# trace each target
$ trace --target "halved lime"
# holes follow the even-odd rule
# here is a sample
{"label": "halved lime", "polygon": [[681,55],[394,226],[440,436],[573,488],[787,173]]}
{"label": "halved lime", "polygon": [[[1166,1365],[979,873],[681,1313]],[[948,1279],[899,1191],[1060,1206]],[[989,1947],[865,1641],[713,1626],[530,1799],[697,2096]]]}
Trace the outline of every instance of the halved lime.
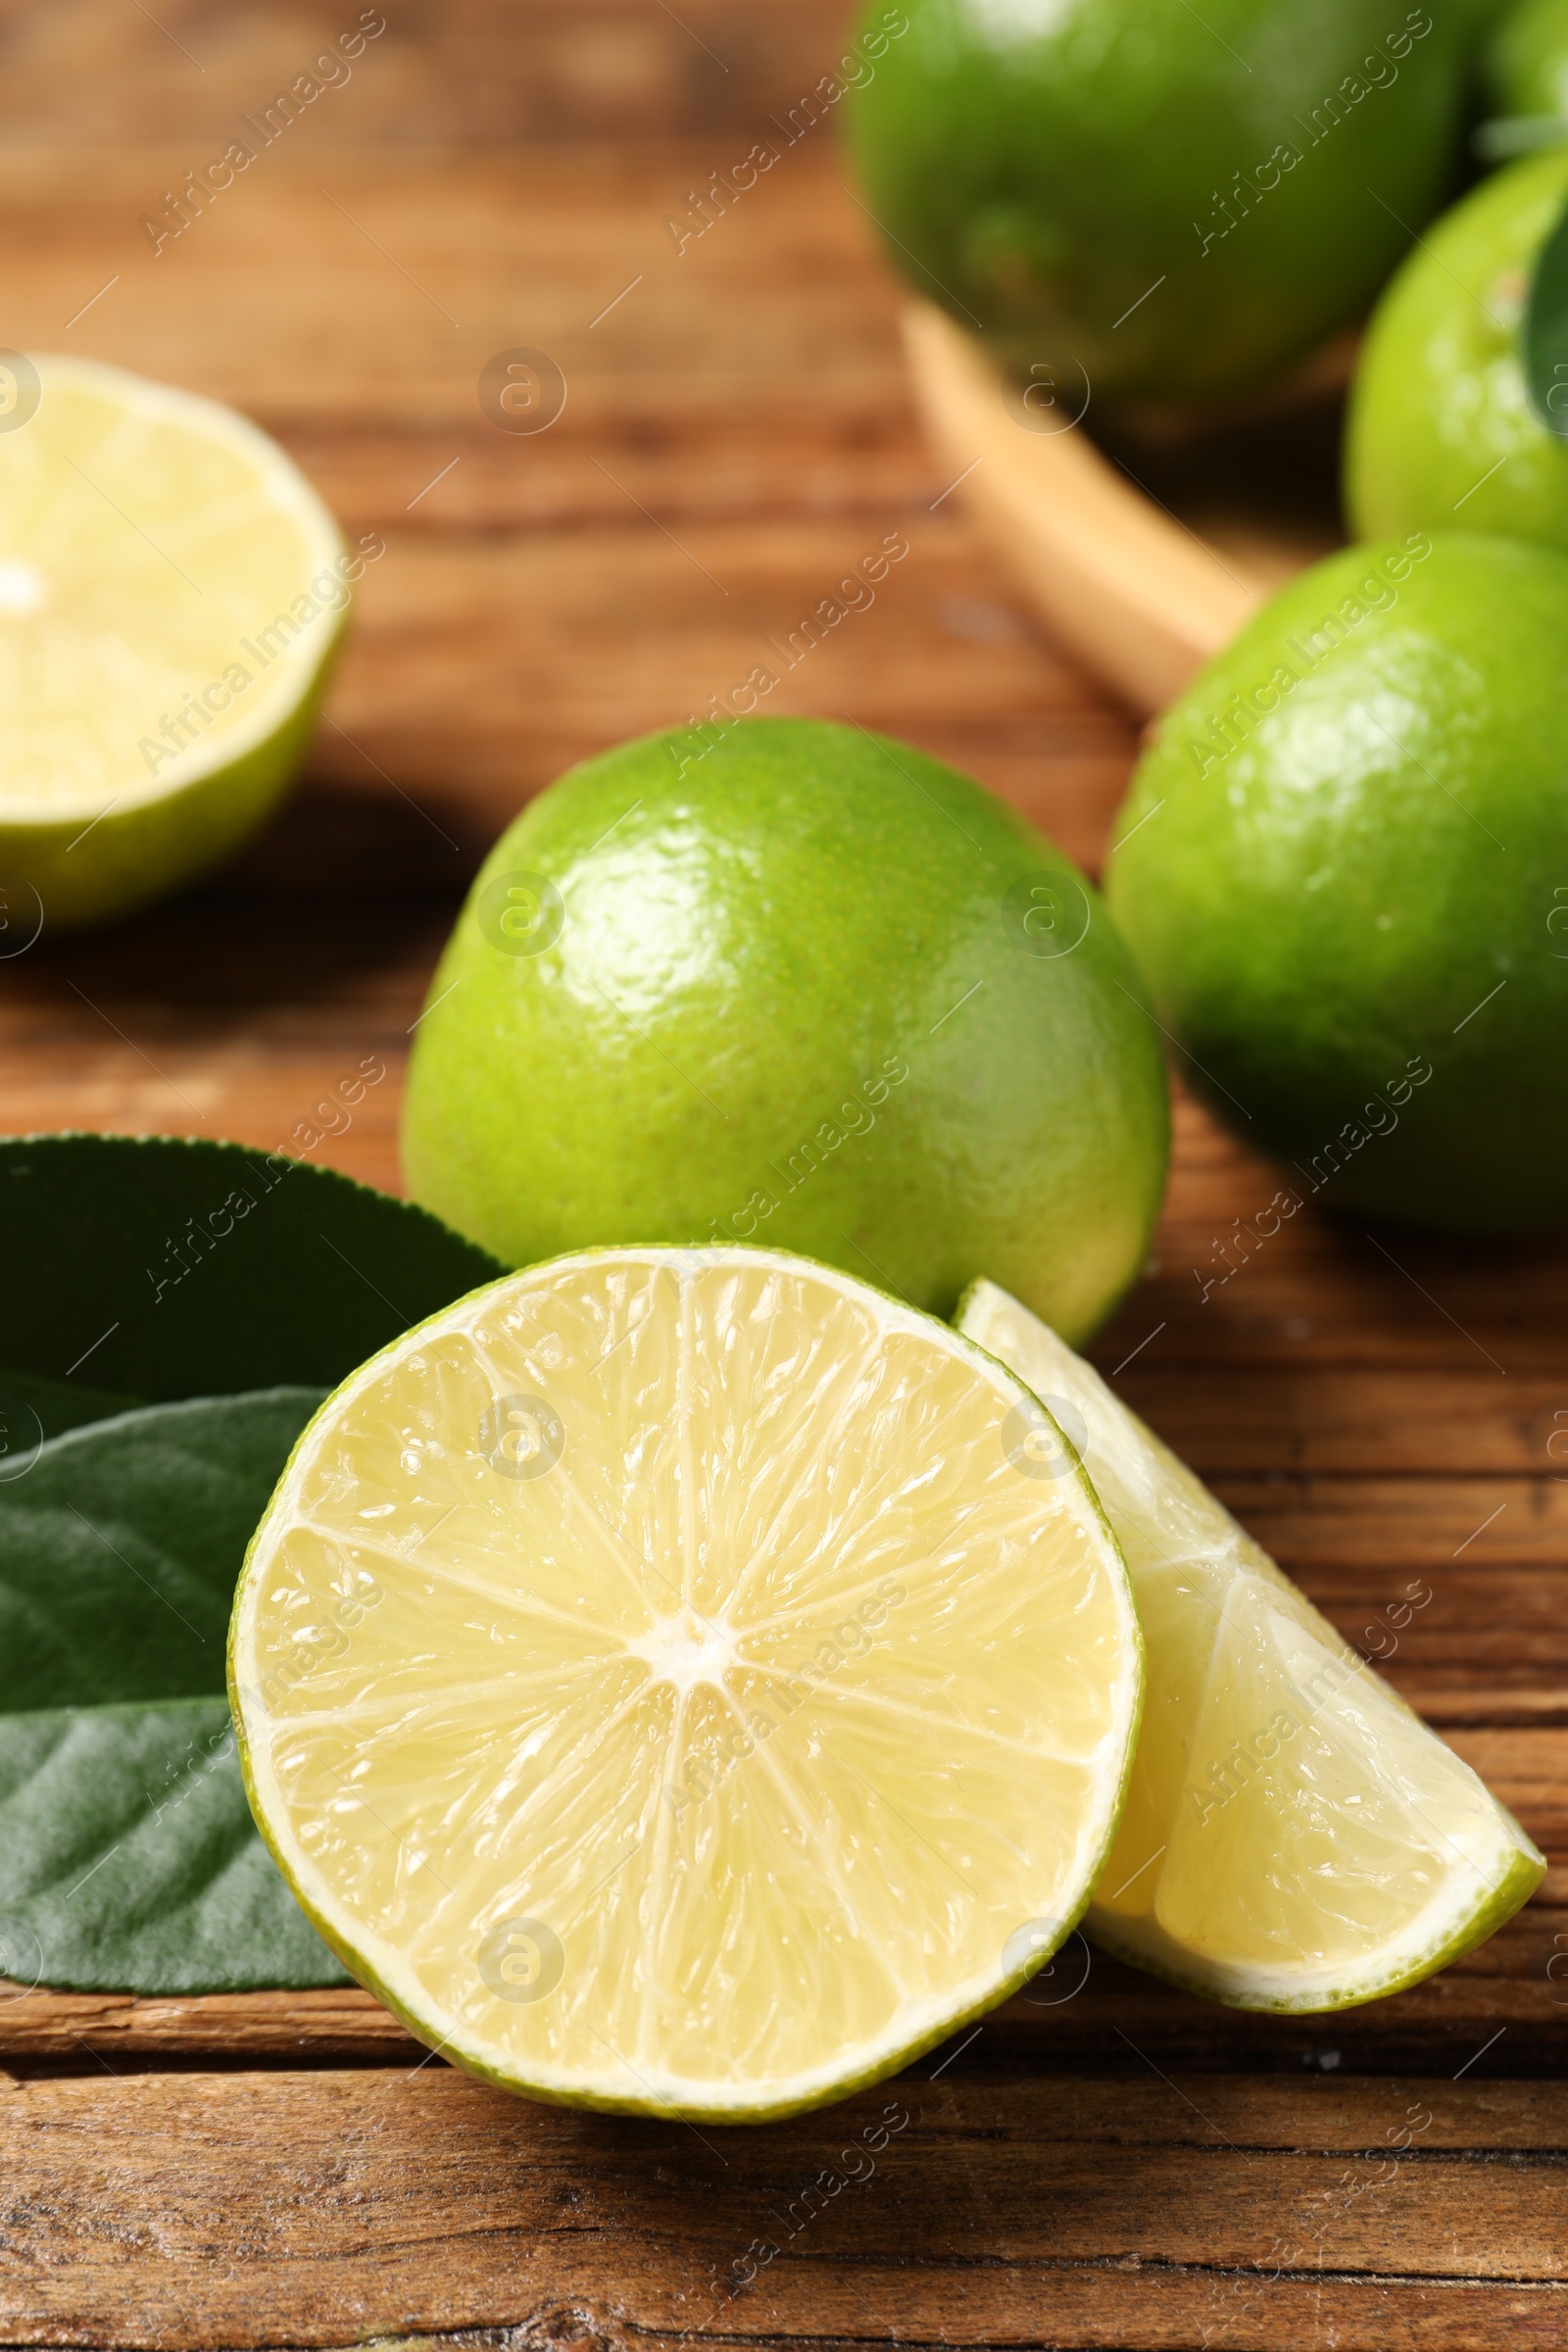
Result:
{"label": "halved lime", "polygon": [[[1025,1380],[1071,1437],[1124,1549],[1146,1637],[1146,1710],[1124,1815],[1087,1919],[1090,1932],[1111,1951],[1202,1993],[1245,2008],[1309,2012],[1349,2006],[1410,1985],[1480,1942],[1527,1900],[1544,1876],[1544,1858],[1480,1781],[1348,1645],[1199,1481],[1047,1326],[996,1286],[979,1282],[965,1298],[959,1327]],[[1396,1592],[1378,1598],[1406,1623],[1411,1603]]]}
{"label": "halved lime", "polygon": [[0,353],[0,953],[17,953],[40,927],[70,927],[105,918],[165,892],[229,852],[262,821],[295,775],[344,616],[354,568],[332,517],[293,463],[257,427],[219,404],[92,362]]}
{"label": "halved lime", "polygon": [[306,1431],[251,1548],[235,1601],[229,1678],[253,1805],[264,1834],[308,1915],[360,1980],[447,2056],[510,2089],[585,2105],[739,2122],[811,2107],[883,2076],[1017,1987],[1079,1916],[1114,1830],[1138,1720],[1141,1643],[1124,1565],[1087,1482],[1075,1474],[1042,1489],[1031,1458],[1046,1417],[1015,1378],[947,1327],[838,1272],[776,1251],[639,1248],[561,1257],[481,1290],[397,1341],[337,1390]]}

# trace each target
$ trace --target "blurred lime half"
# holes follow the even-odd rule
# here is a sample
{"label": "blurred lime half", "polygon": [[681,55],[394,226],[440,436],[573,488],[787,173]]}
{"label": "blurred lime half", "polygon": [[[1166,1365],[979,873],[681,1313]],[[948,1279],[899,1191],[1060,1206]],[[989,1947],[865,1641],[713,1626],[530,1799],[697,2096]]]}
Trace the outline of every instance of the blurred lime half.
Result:
{"label": "blurred lime half", "polygon": [[290,459],[253,424],[218,404],[93,362],[0,352],[0,955],[17,953],[42,930],[98,922],[168,891],[228,853],[258,826],[293,779],[342,625],[354,570],[332,517]]}

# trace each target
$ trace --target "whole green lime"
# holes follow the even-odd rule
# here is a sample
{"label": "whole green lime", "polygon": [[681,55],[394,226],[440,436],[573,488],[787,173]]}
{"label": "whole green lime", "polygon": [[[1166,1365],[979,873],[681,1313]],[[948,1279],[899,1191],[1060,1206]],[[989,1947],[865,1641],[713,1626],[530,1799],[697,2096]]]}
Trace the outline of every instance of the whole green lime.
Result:
{"label": "whole green lime", "polygon": [[1557,148],[1516,163],[1485,181],[1434,227],[1396,276],[1372,320],[1352,396],[1347,434],[1346,496],[1351,522],[1360,537],[1376,538],[1421,528],[1495,532],[1568,546],[1568,446],[1545,427],[1531,406],[1522,360],[1521,333],[1536,259],[1568,201],[1568,149]]}
{"label": "whole green lime", "polygon": [[1273,599],[1166,712],[1119,820],[1107,899],[1152,988],[1157,1015],[1182,1040],[1194,1084],[1241,1135],[1282,1156],[1302,1199],[1429,1227],[1473,1232],[1548,1229],[1568,1216],[1568,556],[1512,540],[1414,534],[1402,542],[1346,551],[1315,566]]}
{"label": "whole green lime", "polygon": [[752,1240],[818,1256],[943,1313],[985,1271],[1073,1338],[1092,1330],[1138,1273],[1161,1192],[1168,1112],[1160,1054],[1134,967],[1097,895],[1049,840],[969,779],[904,745],[830,723],[759,719],[656,734],[580,764],[526,808],[490,855],[454,932],[416,1033],[402,1142],[413,1197],[514,1264],[590,1245]]}
{"label": "whole green lime", "polygon": [[926,0],[871,1],[847,67],[851,143],[866,199],[894,261],[920,293],[985,333],[1018,366],[1051,384],[1059,415],[1093,394],[1196,395],[1225,391],[1275,371],[1358,316],[1453,179],[1460,138],[1462,94],[1479,13],[1474,5],[1387,6],[1387,0]]}

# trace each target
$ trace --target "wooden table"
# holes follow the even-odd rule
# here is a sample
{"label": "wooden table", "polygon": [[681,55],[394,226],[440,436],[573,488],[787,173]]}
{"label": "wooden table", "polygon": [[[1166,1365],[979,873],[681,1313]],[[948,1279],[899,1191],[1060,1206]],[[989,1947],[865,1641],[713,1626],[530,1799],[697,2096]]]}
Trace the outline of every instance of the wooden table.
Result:
{"label": "wooden table", "polygon": [[[152,2001],[38,1993],[0,2000],[0,2335],[16,2345],[340,2345],[379,2337],[502,2345],[867,2340],[1016,2345],[1450,2347],[1567,2342],[1568,1639],[1560,1563],[1568,1525],[1568,1253],[1446,1247],[1299,1216],[1203,1301],[1223,1237],[1273,1194],[1274,1176],[1183,1102],[1173,1185],[1147,1280],[1095,1351],[1124,1393],[1201,1471],[1351,1639],[1415,1577],[1431,1586],[1388,1670],[1557,1858],[1541,1897],[1483,1952],[1415,1992],[1330,2020],[1256,2020],[1178,1996],[1078,1945],[1054,1979],[882,2092],[774,2130],[703,2134],[511,2102],[428,2058],[361,1993]],[[889,728],[978,773],[1094,865],[1134,751],[1130,726],[1064,668],[984,559],[915,436],[894,335],[896,304],[825,122],[752,193],[679,252],[664,221],[818,78],[842,28],[830,0],[538,0],[528,9],[416,0],[204,217],[155,256],[137,221],[355,16],[244,4],[6,1],[0,188],[9,341],[94,353],[238,402],[292,448],[352,530],[385,534],[303,795],[244,861],[184,901],[97,939],[45,941],[0,980],[0,1122],[282,1139],[368,1051],[391,1071],[330,1147],[337,1165],[395,1188],[398,1078],[427,974],[479,853],[517,804],[576,756],[703,708],[892,527],[911,556],[780,688],[777,706]],[[476,397],[485,361],[517,345],[548,351],[566,376],[565,412],[537,436],[497,430]],[[838,2150],[892,2099],[905,2117],[867,2180],[846,2183]],[[815,2180],[814,2219],[748,2282],[749,2251]]]}

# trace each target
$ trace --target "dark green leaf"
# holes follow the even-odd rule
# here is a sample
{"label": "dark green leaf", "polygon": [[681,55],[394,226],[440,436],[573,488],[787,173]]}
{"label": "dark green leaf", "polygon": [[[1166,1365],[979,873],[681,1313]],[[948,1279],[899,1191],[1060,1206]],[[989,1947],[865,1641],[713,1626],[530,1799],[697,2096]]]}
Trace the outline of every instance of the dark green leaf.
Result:
{"label": "dark green leaf", "polygon": [[72,1134],[0,1140],[0,1362],[13,1372],[160,1400],[285,1385],[331,1387],[399,1332],[506,1269],[421,1210],[322,1168],[231,1144]]}
{"label": "dark green leaf", "polygon": [[1566,210],[1548,236],[1537,260],[1522,330],[1522,357],[1531,405],[1540,420],[1557,437],[1568,437],[1568,214]]}
{"label": "dark green leaf", "polygon": [[338,1983],[342,1973],[296,1907],[254,1829],[234,1755],[222,1691],[227,1619],[244,1550],[319,1390],[286,1388],[145,1408],[49,1440],[21,1473],[0,1485],[0,1966],[54,1984],[167,1992]]}
{"label": "dark green leaf", "polygon": [[322,1393],[403,1329],[505,1269],[423,1212],[324,1170],[233,1145],[69,1134],[0,1141],[0,1969],[73,1985],[170,1991],[342,1982],[342,1972],[303,1919],[254,1831],[227,1733],[223,1653],[232,1590],[248,1543],[299,1429]]}
{"label": "dark green leaf", "polygon": [[143,1409],[50,1440],[24,1474],[0,1486],[0,1714],[115,1701],[212,1695],[223,1689],[227,1620],[243,1554],[301,1429],[320,1399],[319,1390],[281,1389]]}
{"label": "dark green leaf", "polygon": [[0,1966],[22,1981],[80,1988],[173,1993],[326,1984],[348,1981],[296,1904],[256,1834],[247,1804],[224,1699],[202,1698],[148,1705],[57,1710],[0,1717]]}

